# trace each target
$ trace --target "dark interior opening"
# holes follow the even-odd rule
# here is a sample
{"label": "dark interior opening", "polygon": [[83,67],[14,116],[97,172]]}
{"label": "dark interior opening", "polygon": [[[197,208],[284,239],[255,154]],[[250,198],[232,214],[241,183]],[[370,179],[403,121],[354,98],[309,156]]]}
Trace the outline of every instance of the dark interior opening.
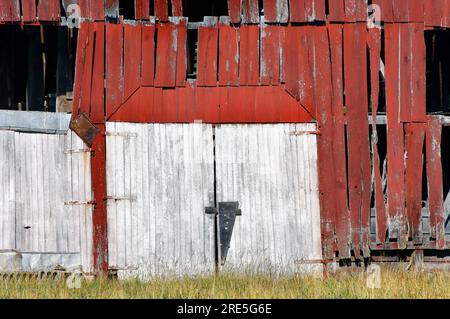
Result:
{"label": "dark interior opening", "polygon": [[197,63],[198,41],[198,29],[188,29],[187,38],[187,78],[190,79],[196,79],[197,73]]}
{"label": "dark interior opening", "polygon": [[434,29],[435,30],[425,31],[426,53],[427,57],[426,66],[426,77],[427,99],[427,112],[431,113],[450,114],[450,30]]}
{"label": "dark interior opening", "polygon": [[444,126],[443,128],[442,135],[441,154],[443,173],[443,188],[444,200],[445,204],[444,207],[446,215],[446,230],[447,234],[450,234],[450,126]]}
{"label": "dark interior opening", "polygon": [[191,1],[183,0],[183,14],[187,17],[189,22],[202,22],[205,16],[228,16],[228,0],[201,0]]}
{"label": "dark interior opening", "polygon": [[[125,0],[119,0],[119,15],[123,16],[124,19],[130,20],[134,20],[135,18],[135,1]],[[149,1],[152,2],[154,1]]]}
{"label": "dark interior opening", "polygon": [[[0,109],[40,111],[48,111],[53,112],[57,110],[57,103],[58,97],[64,96],[70,99],[72,95],[74,78],[77,30],[56,26],[25,26],[5,25],[0,27],[0,42],[9,44],[0,46],[0,72],[2,76],[0,80]],[[70,111],[70,106],[66,105],[65,110],[58,108],[61,111]]]}

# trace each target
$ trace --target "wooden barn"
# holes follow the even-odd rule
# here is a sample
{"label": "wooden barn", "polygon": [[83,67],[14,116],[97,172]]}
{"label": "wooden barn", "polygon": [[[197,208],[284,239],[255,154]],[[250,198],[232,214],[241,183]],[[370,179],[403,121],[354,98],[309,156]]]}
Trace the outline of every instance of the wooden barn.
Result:
{"label": "wooden barn", "polygon": [[212,273],[219,271],[245,271],[278,274],[320,272],[332,265],[362,265],[372,262],[399,262],[414,259],[432,263],[450,263],[450,76],[450,0],[62,0],[0,0],[0,170],[0,271],[80,270],[87,273],[116,273],[124,277],[147,277]]}

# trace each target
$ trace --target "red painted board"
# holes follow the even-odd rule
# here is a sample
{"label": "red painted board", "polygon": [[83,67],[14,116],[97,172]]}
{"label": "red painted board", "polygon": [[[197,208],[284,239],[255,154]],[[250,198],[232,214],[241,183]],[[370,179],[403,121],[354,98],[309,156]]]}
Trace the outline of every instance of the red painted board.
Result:
{"label": "red painted board", "polygon": [[234,86],[239,85],[239,63],[239,31],[227,24],[221,23],[219,26],[219,83],[220,86]]}
{"label": "red painted board", "polygon": [[92,1],[92,0],[88,3],[90,3],[90,8],[89,13],[90,11],[90,19],[94,21],[104,21],[105,17],[105,5],[104,1]]}
{"label": "red painted board", "polygon": [[105,59],[105,24],[102,22],[93,23],[95,45],[93,64],[91,102],[91,119],[94,124],[101,123],[105,123],[105,113],[104,90]]}
{"label": "red painted board", "polygon": [[180,17],[183,16],[183,7],[182,0],[172,0],[172,16],[176,17]]}
{"label": "red painted board", "polygon": [[351,233],[353,250],[356,258],[360,257],[360,251],[363,251],[364,257],[368,257],[370,204],[371,194],[371,163],[369,141],[369,129],[367,113],[368,107],[367,103],[368,99],[367,92],[367,58],[366,53],[367,40],[366,23],[359,23],[357,24],[348,24],[344,25],[344,73],[344,78],[346,97],[347,132],[348,142],[348,172],[349,204],[351,220]]}
{"label": "red painted board", "polygon": [[241,85],[258,85],[259,81],[259,41],[260,43],[259,34],[259,26],[255,25],[243,25],[240,29],[240,55],[239,76]]}
{"label": "red painted board", "polygon": [[431,238],[436,240],[436,245],[437,249],[444,249],[446,245],[445,234],[445,220],[443,186],[443,174],[441,149],[442,137],[442,125],[440,122],[439,118],[430,116],[427,124],[426,139],[426,153],[428,185],[430,216],[430,222]]}
{"label": "red painted board", "polygon": [[340,258],[345,259],[351,257],[350,222],[350,215],[348,206],[347,191],[347,173],[345,120],[343,94],[344,90],[343,75],[343,52],[342,33],[343,35],[342,25],[338,24],[330,24],[328,27],[328,33],[330,41],[331,66],[332,78],[332,104],[333,128],[332,137],[333,167],[335,174],[335,179],[334,184],[336,203],[335,215],[334,217],[336,230],[337,244]]}
{"label": "red painted board", "polygon": [[280,81],[280,58],[281,60],[280,51],[280,30],[282,27],[274,25],[261,24],[261,44],[260,77],[260,83],[263,85],[278,85]]}
{"label": "red painted board", "polygon": [[40,0],[37,7],[38,17],[40,21],[59,21],[60,17],[60,1],[58,0]]}
{"label": "red painted board", "polygon": [[426,49],[424,31],[424,27],[422,23],[415,23],[413,24],[409,24],[411,40],[411,46],[410,51],[412,55],[411,62],[410,98],[411,120],[418,122],[426,122],[427,118],[426,117]]}
{"label": "red painted board", "polygon": [[445,6],[445,4],[446,0],[427,0],[423,2],[424,6],[424,15],[425,25],[428,26],[434,26],[438,27],[443,26],[445,22],[443,18],[442,11]]}
{"label": "red painted board", "polygon": [[[384,199],[384,195],[381,172],[380,169],[380,158],[378,150],[378,134],[376,126],[372,126],[372,145],[373,179],[373,184],[376,215],[377,243],[385,244],[387,228],[386,203]],[[372,123],[377,123],[378,104],[380,91],[379,80],[381,49],[381,30],[377,28],[373,28],[368,31],[368,43],[370,58],[371,89]]]}
{"label": "red painted board", "polygon": [[168,21],[169,14],[168,11],[169,11],[168,6],[168,1],[170,0],[154,0],[154,4],[155,16],[156,20],[163,21]]}
{"label": "red painted board", "polygon": [[157,37],[156,60],[155,86],[160,87],[172,87],[176,86],[177,55],[177,28],[175,24],[171,23],[157,24]]}
{"label": "red painted board", "polygon": [[107,206],[105,200],[107,196],[106,179],[106,147],[105,124],[96,125],[100,130],[93,142],[92,149],[91,165],[92,171],[96,173],[91,175],[92,182],[91,180],[93,194],[95,203],[92,215],[93,233],[92,254],[94,271],[103,273],[106,277],[108,270],[108,248],[107,225]]}
{"label": "red painted board", "polygon": [[305,22],[320,21],[324,21],[326,17],[325,6],[325,0],[289,0],[290,10],[290,22]]}
{"label": "red painted board", "polygon": [[319,189],[321,208],[321,222],[322,236],[323,258],[327,259],[334,258],[334,237],[336,221],[335,220],[336,199],[335,192],[335,174],[333,166],[329,164],[334,162],[333,157],[333,131],[332,108],[332,93],[330,89],[332,85],[332,78],[329,50],[329,44],[327,31],[326,27],[314,27],[307,28],[307,34],[315,53],[313,58],[316,58],[317,66],[312,85],[318,89],[314,90],[317,108],[317,112],[318,129],[320,133],[318,137],[318,155]]}
{"label": "red painted board", "polygon": [[426,126],[426,123],[405,123],[405,131],[406,163],[406,172],[405,176],[406,186],[406,209],[408,218],[409,230],[409,237],[412,238],[415,244],[423,244],[421,225],[422,209],[422,191],[423,157],[424,142]]}
{"label": "red painted board", "polygon": [[149,20],[150,18],[150,7],[149,0],[135,0],[135,19],[138,20]]}
{"label": "red painted board", "polygon": [[124,24],[124,49],[123,74],[124,78],[123,82],[124,86],[122,102],[124,102],[138,89],[140,85],[141,73],[141,47],[142,43],[141,32],[141,24]]}
{"label": "red painted board", "polygon": [[[314,64],[309,61],[314,61],[313,50],[314,45],[310,43],[310,38],[309,34],[311,31],[311,27],[303,26],[290,26],[284,29],[285,33],[282,60],[282,72],[285,83],[285,88],[292,96],[298,100],[305,109],[314,117],[315,113],[315,102],[313,80],[314,68]],[[299,47],[304,48],[303,50],[298,50]]]}
{"label": "red painted board", "polygon": [[242,14],[241,19],[242,23],[247,24],[255,24],[259,23],[259,16],[260,18],[259,9],[259,1],[257,0],[242,0],[241,3],[241,10]]}
{"label": "red painted board", "polygon": [[152,24],[142,24],[142,55],[141,78],[141,86],[153,86],[154,82],[155,64],[155,26]]}
{"label": "red painted board", "polygon": [[119,14],[119,0],[105,0],[104,3],[104,13],[105,17],[112,18],[118,18]]}
{"label": "red painted board", "polygon": [[375,11],[374,15],[377,17],[376,20],[381,21],[379,20],[386,22],[392,22],[394,21],[394,17],[393,4],[392,0],[373,0],[372,3]]}
{"label": "red painted board", "polygon": [[228,10],[231,23],[236,24],[241,22],[241,0],[228,0]]}
{"label": "red painted board", "polygon": [[385,27],[385,71],[387,122],[387,170],[388,174],[387,178],[388,186],[388,216],[389,238],[398,240],[400,247],[404,247],[405,243],[404,237],[406,229],[405,200],[405,196],[404,189],[405,185],[404,172],[404,161],[405,151],[403,126],[400,121],[399,114],[400,107],[399,103],[400,85],[398,80],[399,60],[398,54],[399,50],[399,24],[387,24]]}
{"label": "red painted board", "polygon": [[119,108],[122,103],[124,86],[123,79],[123,24],[113,24],[107,23],[106,26],[106,113],[108,118]]}
{"label": "red painted board", "polygon": [[345,0],[328,0],[329,6],[329,13],[328,17],[329,21],[336,22],[344,22],[345,20],[345,6],[344,4]]}
{"label": "red painted board", "polygon": [[83,81],[81,84],[80,112],[82,112],[90,116],[91,108],[91,103],[92,83],[93,73],[94,51],[94,39],[95,41],[94,32],[94,25],[90,23],[87,24],[88,30],[87,42],[86,49],[86,55],[85,62],[83,68]]}
{"label": "red painted board", "polygon": [[81,17],[89,21],[91,20],[90,7],[91,5],[89,0],[68,0],[64,1],[64,7],[66,11],[66,16],[68,16],[75,13],[74,9],[70,10],[69,10],[68,6],[71,4],[75,4],[78,5],[78,8],[75,8],[75,10],[79,8]]}
{"label": "red painted board", "polygon": [[36,1],[34,0],[22,0],[22,13],[23,21],[26,22],[32,22],[36,21],[37,14]]}
{"label": "red painted board", "polygon": [[176,62],[177,60],[176,79],[176,86],[184,86],[186,82],[187,66],[187,25],[188,21],[187,18],[178,17],[173,20],[176,26],[177,34],[177,41],[176,39],[177,47],[177,55]]}
{"label": "red painted board", "polygon": [[88,41],[89,35],[89,24],[85,23],[81,23],[80,28],[78,34],[78,38],[76,60],[74,88],[73,107],[72,115],[74,119],[79,113],[81,102],[82,90],[82,86],[85,77],[84,68],[86,61],[86,56],[89,43]]}
{"label": "red painted board", "polygon": [[[201,118],[203,122],[210,123],[215,123],[220,122],[220,117],[219,109],[220,101],[219,88],[217,87],[212,88],[204,87],[196,87],[196,101],[197,119]],[[245,107],[243,104],[243,110]]]}
{"label": "red painted board", "polygon": [[290,18],[290,22],[304,22],[308,21],[306,14],[305,5],[305,0],[290,0],[289,2]]}
{"label": "red painted board", "polygon": [[345,8],[346,22],[365,22],[367,21],[368,13],[368,1],[366,0],[345,0]]}
{"label": "red painted board", "polygon": [[289,20],[289,6],[287,0],[264,0],[263,4],[264,8],[264,21],[270,23],[287,23]]}
{"label": "red painted board", "polygon": [[5,22],[20,21],[21,17],[20,10],[20,4],[19,0],[2,0],[0,3],[0,22]]}
{"label": "red painted board", "polygon": [[197,80],[198,86],[216,86],[218,74],[217,75],[218,61],[218,43],[219,31],[217,18],[214,18],[214,21],[205,22],[204,25],[198,27],[198,45]]}
{"label": "red painted board", "polygon": [[280,123],[310,123],[312,119],[305,109],[299,107],[298,102],[283,90],[281,86],[228,87],[198,87],[193,83],[187,82],[186,86],[166,89],[149,87],[142,87],[129,99],[110,117],[109,121],[145,123],[191,123],[197,121],[208,123]]}
{"label": "red painted board", "polygon": [[401,40],[401,46],[399,54],[400,68],[399,78],[400,84],[400,118],[402,122],[408,122],[412,121],[419,122],[426,122],[426,51],[423,25],[417,23],[399,24],[399,29]]}

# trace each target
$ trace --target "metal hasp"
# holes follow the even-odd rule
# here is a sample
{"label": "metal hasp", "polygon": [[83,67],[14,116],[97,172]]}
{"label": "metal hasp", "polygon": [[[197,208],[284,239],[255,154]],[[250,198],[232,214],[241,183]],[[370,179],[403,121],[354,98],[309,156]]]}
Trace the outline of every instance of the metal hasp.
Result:
{"label": "metal hasp", "polygon": [[71,120],[70,125],[70,129],[76,133],[85,143],[87,146],[91,147],[97,135],[100,131],[91,121],[87,115],[81,112],[77,117]]}
{"label": "metal hasp", "polygon": [[208,207],[204,210],[206,214],[215,214],[218,218],[218,227],[220,246],[220,259],[221,265],[224,265],[226,260],[231,240],[235,222],[237,216],[241,216],[243,214],[239,208],[239,202],[221,202],[218,204],[218,208]]}

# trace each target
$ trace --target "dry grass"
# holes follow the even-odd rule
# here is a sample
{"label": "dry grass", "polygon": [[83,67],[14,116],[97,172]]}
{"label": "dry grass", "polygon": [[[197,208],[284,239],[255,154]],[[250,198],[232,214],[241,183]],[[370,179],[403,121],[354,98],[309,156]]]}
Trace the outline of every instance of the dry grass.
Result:
{"label": "dry grass", "polygon": [[0,299],[7,298],[43,298],[47,299],[74,298],[155,298],[161,299],[172,298],[192,299],[197,298],[207,299],[214,298],[234,299],[239,298],[269,298],[296,298],[349,298],[353,299],[366,298],[450,298],[450,273],[442,272],[421,272],[390,269],[382,269],[382,289],[367,289],[365,273],[331,275],[325,278],[302,277],[288,278],[271,278],[259,276],[229,276],[225,275],[215,278],[191,278],[172,280],[156,280],[149,282],[106,280],[83,281],[81,289],[69,289],[64,280],[55,281],[51,280],[0,280]]}

